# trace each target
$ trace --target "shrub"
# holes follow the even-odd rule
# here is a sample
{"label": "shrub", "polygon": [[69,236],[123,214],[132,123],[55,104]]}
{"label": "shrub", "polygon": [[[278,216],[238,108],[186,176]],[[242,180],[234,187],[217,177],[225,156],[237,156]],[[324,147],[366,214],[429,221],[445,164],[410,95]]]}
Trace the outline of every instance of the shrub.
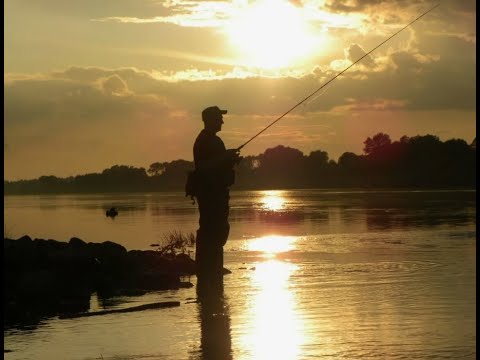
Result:
{"label": "shrub", "polygon": [[190,257],[190,249],[194,247],[195,243],[195,236],[192,232],[185,234],[180,231],[175,230],[168,233],[164,234],[161,241],[157,244],[150,245],[157,247],[157,251],[162,255],[167,255],[174,256],[178,254],[188,254]]}

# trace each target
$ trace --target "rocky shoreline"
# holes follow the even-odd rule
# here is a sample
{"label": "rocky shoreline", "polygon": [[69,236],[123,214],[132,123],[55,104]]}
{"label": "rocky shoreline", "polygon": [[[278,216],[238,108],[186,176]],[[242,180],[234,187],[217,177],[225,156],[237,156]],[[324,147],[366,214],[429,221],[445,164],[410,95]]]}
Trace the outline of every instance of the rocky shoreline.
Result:
{"label": "rocky shoreline", "polygon": [[52,316],[63,316],[89,311],[91,293],[97,292],[99,299],[107,299],[113,296],[127,295],[140,295],[148,291],[175,289],[193,286],[190,282],[182,282],[181,277],[195,275],[195,261],[185,254],[163,256],[156,250],[127,250],[119,244],[108,241],[101,243],[88,243],[78,238],[71,238],[69,243],[50,239],[31,239],[28,235],[17,239],[4,238],[4,328],[22,324],[35,324],[42,318]]}

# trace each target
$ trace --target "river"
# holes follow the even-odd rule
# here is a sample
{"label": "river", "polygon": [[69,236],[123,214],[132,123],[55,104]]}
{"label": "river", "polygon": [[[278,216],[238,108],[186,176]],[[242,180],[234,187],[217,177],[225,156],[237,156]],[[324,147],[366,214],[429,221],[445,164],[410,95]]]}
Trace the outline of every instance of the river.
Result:
{"label": "river", "polygon": [[[179,300],[181,307],[74,319],[49,318],[32,328],[4,330],[5,359],[290,359],[433,359],[476,359],[476,191],[430,191],[392,190],[372,191],[331,189],[327,190],[235,191],[231,192],[230,237],[225,249],[225,266],[233,272],[224,278],[225,297],[210,308],[195,303],[195,288],[153,292],[142,296],[101,299],[92,294],[90,310],[119,308],[166,300]],[[4,196],[4,234],[13,239],[27,234],[31,237],[67,241],[74,236],[89,242],[115,241],[128,249],[150,249],[171,231],[196,232],[199,210],[181,193],[140,193],[132,194]],[[115,218],[106,217],[104,212],[113,206],[119,211]]]}

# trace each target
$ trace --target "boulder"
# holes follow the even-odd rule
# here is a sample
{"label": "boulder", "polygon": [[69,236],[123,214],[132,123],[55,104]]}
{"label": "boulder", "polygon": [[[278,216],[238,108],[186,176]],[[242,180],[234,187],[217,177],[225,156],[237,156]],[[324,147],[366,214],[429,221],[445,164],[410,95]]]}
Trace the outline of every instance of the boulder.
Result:
{"label": "boulder", "polygon": [[32,321],[43,316],[49,316],[62,313],[88,310],[90,297],[93,291],[104,297],[121,294],[138,293],[153,290],[177,289],[191,285],[180,281],[180,276],[195,274],[195,262],[186,254],[166,257],[154,250],[140,251],[127,251],[122,245],[109,241],[101,243],[88,243],[74,236],[68,242],[62,242],[51,239],[32,239],[26,235],[18,239],[4,239],[4,314],[8,313],[5,321],[6,325],[21,321]]}

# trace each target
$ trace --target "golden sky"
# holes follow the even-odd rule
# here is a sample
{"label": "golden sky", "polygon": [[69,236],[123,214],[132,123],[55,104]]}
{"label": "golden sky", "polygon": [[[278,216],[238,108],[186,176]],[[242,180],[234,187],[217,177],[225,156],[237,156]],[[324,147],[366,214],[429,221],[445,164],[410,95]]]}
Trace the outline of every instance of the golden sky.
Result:
{"label": "golden sky", "polygon": [[[228,110],[221,136],[228,148],[238,147],[263,128],[366,52],[437,3],[430,1],[406,0],[385,1],[375,0],[261,0],[257,1],[143,0],[5,0],[4,5],[4,170],[5,180],[31,179],[44,175],[67,176],[101,171],[115,164],[147,167],[155,161],[192,160],[192,143],[203,126],[200,114],[204,107],[215,105]],[[434,134],[445,140],[459,137],[470,143],[476,135],[476,116],[476,5],[474,0],[439,0],[440,6],[377,50],[245,147],[241,155],[255,155],[280,144],[300,149],[307,155],[313,150],[325,150],[334,161],[347,150],[361,155],[364,139],[379,132],[386,132],[394,141],[403,136]]]}

